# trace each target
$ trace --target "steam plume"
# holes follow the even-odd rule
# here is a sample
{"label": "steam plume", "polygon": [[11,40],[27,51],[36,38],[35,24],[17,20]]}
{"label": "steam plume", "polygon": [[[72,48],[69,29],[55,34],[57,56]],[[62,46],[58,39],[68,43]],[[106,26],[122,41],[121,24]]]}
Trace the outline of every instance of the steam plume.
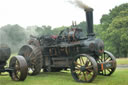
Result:
{"label": "steam plume", "polygon": [[83,1],[77,0],[73,0],[75,1],[69,1],[69,3],[73,4],[80,8],[85,10],[86,11],[93,11],[93,9],[87,5],[82,2]]}

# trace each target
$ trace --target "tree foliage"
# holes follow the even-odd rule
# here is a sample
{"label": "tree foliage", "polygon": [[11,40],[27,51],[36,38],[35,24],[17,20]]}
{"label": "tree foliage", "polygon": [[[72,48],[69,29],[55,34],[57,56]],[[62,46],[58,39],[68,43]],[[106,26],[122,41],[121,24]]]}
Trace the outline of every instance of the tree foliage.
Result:
{"label": "tree foliage", "polygon": [[106,49],[111,51],[112,52],[118,57],[122,56],[123,57],[127,57],[128,55],[128,42],[127,44],[128,40],[128,8],[127,10],[128,6],[128,3],[124,3],[126,4],[122,4],[119,6],[117,6],[111,10],[110,9],[110,13],[108,14],[103,15],[101,19],[101,27],[103,27],[99,29],[103,31],[101,31],[99,36],[101,36],[101,37],[105,42],[105,46],[107,46]]}
{"label": "tree foliage", "polygon": [[15,47],[16,48],[17,48],[21,46],[21,44],[24,44],[26,39],[26,33],[24,29],[25,28],[23,28],[16,24],[17,25],[7,25],[3,27],[1,27],[0,32],[1,32],[0,35],[1,39],[0,37],[0,43],[4,43],[9,45],[12,49],[12,51],[16,51]]}
{"label": "tree foliage", "polygon": [[52,35],[52,31],[51,26],[47,26],[43,25],[42,27],[38,27],[34,30],[38,33],[38,36],[45,35]]}

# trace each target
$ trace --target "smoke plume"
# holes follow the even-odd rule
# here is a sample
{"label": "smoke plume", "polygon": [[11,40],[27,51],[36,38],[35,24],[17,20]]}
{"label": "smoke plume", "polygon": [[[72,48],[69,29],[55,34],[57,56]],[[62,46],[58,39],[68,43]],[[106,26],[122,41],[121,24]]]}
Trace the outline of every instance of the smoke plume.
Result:
{"label": "smoke plume", "polygon": [[69,3],[73,4],[78,7],[85,10],[86,11],[93,11],[93,9],[87,5],[82,2],[83,1],[77,0],[72,1],[70,0]]}

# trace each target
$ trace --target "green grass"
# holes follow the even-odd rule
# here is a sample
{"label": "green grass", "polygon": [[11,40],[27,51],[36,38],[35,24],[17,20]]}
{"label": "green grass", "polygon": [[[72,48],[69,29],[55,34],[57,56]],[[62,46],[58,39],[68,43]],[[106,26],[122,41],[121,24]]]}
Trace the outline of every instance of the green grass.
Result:
{"label": "green grass", "polygon": [[118,58],[120,59],[116,59],[117,63],[117,65],[119,65],[128,64],[128,58]]}
{"label": "green grass", "polygon": [[70,72],[57,72],[43,73],[38,74],[40,75],[34,76],[28,76],[26,80],[22,82],[20,81],[21,82],[12,81],[10,77],[8,76],[0,76],[0,85],[128,85],[128,69],[118,69],[110,76],[100,76],[98,75],[95,80],[91,83],[79,83],[75,81],[74,80],[71,75]]}
{"label": "green grass", "polygon": [[[10,75],[4,76],[0,76],[0,85],[128,85],[128,69],[118,69],[110,76],[100,76],[98,75],[95,80],[91,83],[79,83],[74,80],[71,75],[70,72],[58,72],[42,73],[38,74],[40,75],[34,76],[28,76],[26,80],[22,82],[21,81],[19,82],[11,80],[12,79],[8,76]],[[117,62],[118,65],[123,64],[128,64],[128,58],[119,58],[121,59],[117,59],[116,58]],[[16,55],[15,53],[14,55]]]}

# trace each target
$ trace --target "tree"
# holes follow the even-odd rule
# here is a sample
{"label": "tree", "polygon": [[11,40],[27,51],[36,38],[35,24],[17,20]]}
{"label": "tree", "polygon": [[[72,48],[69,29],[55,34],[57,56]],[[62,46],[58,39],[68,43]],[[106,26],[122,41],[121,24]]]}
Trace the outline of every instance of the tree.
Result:
{"label": "tree", "polygon": [[[115,52],[120,56],[127,57],[128,51],[128,47],[127,49],[128,45],[128,42],[127,44],[128,40],[128,16],[122,16],[122,13],[120,17],[120,15],[115,18],[114,19],[107,30],[106,38],[110,41],[111,41],[113,46],[115,47],[117,51]],[[124,13],[126,13],[125,11]],[[128,14],[128,11],[127,12]]]}
{"label": "tree", "polygon": [[60,27],[55,28],[52,30],[54,35],[59,35],[59,33],[63,30],[70,27],[66,26],[62,26]]}
{"label": "tree", "polygon": [[122,4],[118,6],[117,6],[111,10],[110,9],[110,13],[108,14],[104,14],[100,20],[101,23],[103,28],[106,29],[110,26],[108,25],[111,24],[114,18],[119,15],[121,11],[123,11],[127,10],[128,6],[128,3],[124,3],[126,4]]}
{"label": "tree", "polygon": [[[2,26],[0,30],[5,33],[4,34],[4,35],[1,36],[3,36],[6,34],[7,39],[6,37],[5,39],[7,43],[8,45],[9,43],[10,48],[11,46],[12,51],[17,51],[17,50],[20,46],[26,42],[26,33],[24,29],[25,28],[23,28],[20,26],[16,24],[17,25],[7,25],[3,27]],[[3,43],[5,43],[4,41]]]}
{"label": "tree", "polygon": [[38,27],[34,30],[38,33],[38,36],[45,35],[52,35],[52,29],[51,28],[53,27],[44,25],[42,27]]}
{"label": "tree", "polygon": [[128,55],[128,51],[126,50],[128,50],[127,46],[128,48],[127,44],[128,40],[127,42],[128,35],[126,34],[128,34],[127,29],[128,31],[128,25],[127,27],[128,21],[127,17],[128,15],[128,3],[124,3],[126,4],[122,4],[118,6],[117,6],[110,10],[110,13],[106,14],[104,14],[100,20],[101,24],[99,25],[94,25],[94,31],[96,32],[96,36],[101,38],[104,41],[105,49],[111,51],[115,56],[119,57],[124,56],[122,57],[127,57]]}
{"label": "tree", "polygon": [[78,27],[82,29],[84,33],[84,36],[88,35],[87,34],[87,23],[84,21],[80,22],[80,24],[79,22]]}
{"label": "tree", "polygon": [[102,16],[101,20],[101,24],[103,31],[102,29],[101,35],[102,33],[102,38],[105,42],[105,46],[108,46],[107,49],[111,50],[116,56],[121,57],[119,56],[127,57],[128,55],[128,47],[127,49],[128,45],[127,43],[128,41],[128,8],[127,10],[128,6],[128,3],[124,4],[123,4],[119,6],[117,6],[111,10],[110,9],[110,13]]}
{"label": "tree", "polygon": [[0,29],[0,44],[4,43],[7,44],[8,44],[7,40],[8,42],[8,37],[6,33],[7,32],[5,32]]}

